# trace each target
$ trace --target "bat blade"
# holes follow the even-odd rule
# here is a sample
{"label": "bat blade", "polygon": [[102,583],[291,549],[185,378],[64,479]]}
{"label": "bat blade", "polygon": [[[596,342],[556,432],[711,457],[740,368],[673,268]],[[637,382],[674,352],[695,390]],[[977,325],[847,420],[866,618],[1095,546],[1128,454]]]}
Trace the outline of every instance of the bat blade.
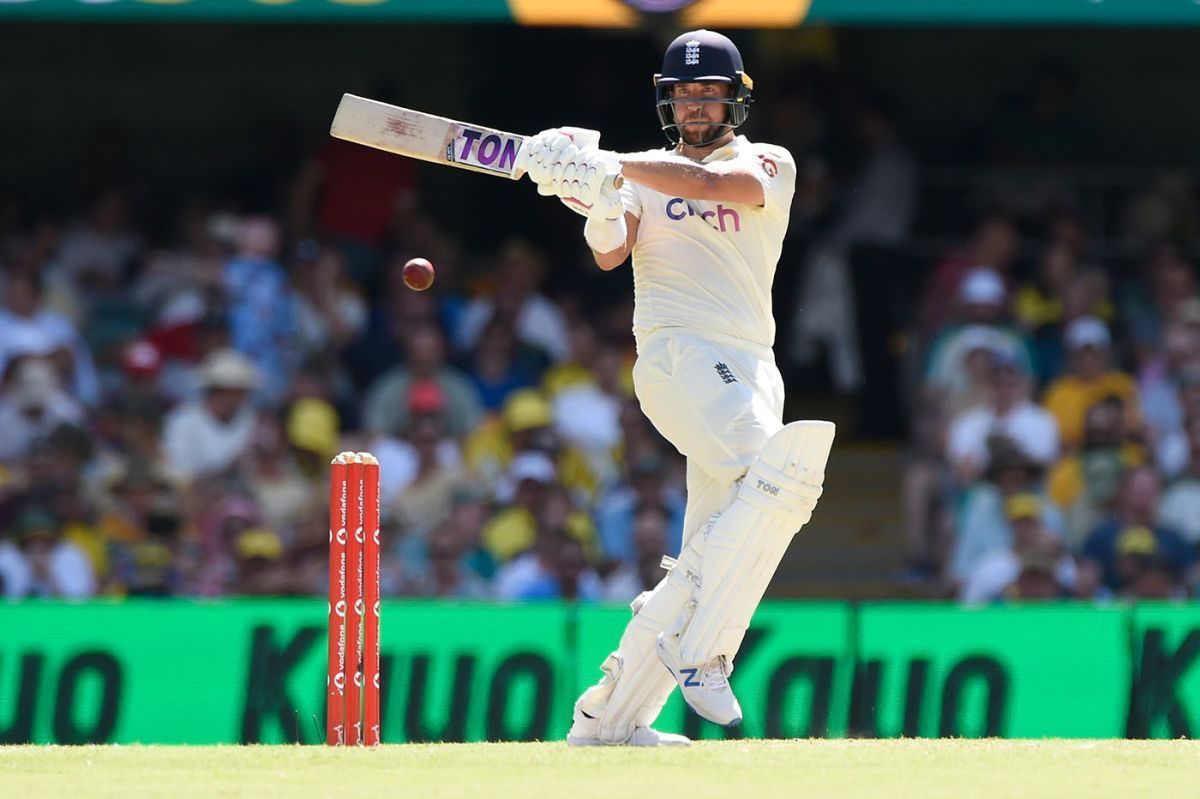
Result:
{"label": "bat blade", "polygon": [[520,178],[524,172],[517,169],[518,155],[526,137],[521,135],[450,119],[345,93],[335,114],[330,133],[334,137],[393,153],[444,165],[515,179]]}

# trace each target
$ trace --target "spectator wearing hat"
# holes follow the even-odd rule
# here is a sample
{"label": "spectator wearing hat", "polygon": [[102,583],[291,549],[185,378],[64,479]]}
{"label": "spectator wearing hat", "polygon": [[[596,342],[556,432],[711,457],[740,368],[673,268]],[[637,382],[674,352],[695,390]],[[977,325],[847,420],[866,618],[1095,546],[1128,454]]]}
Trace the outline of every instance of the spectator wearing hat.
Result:
{"label": "spectator wearing hat", "polygon": [[1157,523],[1157,513],[1161,491],[1161,480],[1153,467],[1141,466],[1128,470],[1120,486],[1115,512],[1111,518],[1097,527],[1083,544],[1080,557],[1079,594],[1084,597],[1096,596],[1098,592],[1119,594],[1134,585],[1143,569],[1165,567],[1180,580],[1188,584],[1194,583],[1197,558],[1195,549],[1187,544],[1178,533]]}
{"label": "spectator wearing hat", "polygon": [[100,524],[106,538],[111,541],[134,541],[142,539],[145,535],[147,520],[156,504],[172,490],[171,482],[165,472],[153,461],[138,457],[132,457],[111,468],[101,489],[103,512]]}
{"label": "spectator wearing hat", "polygon": [[63,424],[81,426],[86,423],[86,414],[82,405],[61,388],[57,372],[48,360],[40,358],[24,358],[14,363],[13,373],[0,392],[0,448],[0,463],[17,464],[26,457],[33,442]]}
{"label": "spectator wearing hat", "polygon": [[1035,546],[1020,553],[1018,560],[1018,573],[1016,579],[1005,588],[1002,595],[1003,600],[1012,602],[1051,601],[1067,599],[1072,595],[1070,585],[1063,578],[1063,563],[1069,563],[1074,568],[1073,561],[1059,553],[1055,546]]}
{"label": "spectator wearing hat", "polygon": [[196,318],[153,329],[147,333],[146,340],[158,348],[162,358],[158,379],[159,392],[170,402],[176,403],[195,399],[203,395],[202,372],[204,364],[213,353],[232,348],[232,338],[227,315],[216,309]]}
{"label": "spectator wearing hat", "polygon": [[235,596],[284,596],[294,594],[293,581],[287,569],[285,545],[279,535],[271,529],[263,527],[252,527],[244,530],[236,536],[233,549],[236,566],[236,575],[228,594]]}
{"label": "spectator wearing hat", "polygon": [[1122,401],[1116,397],[1109,397],[1088,409],[1085,421],[1084,439],[1080,448],[1061,459],[1050,472],[1047,485],[1050,498],[1066,514],[1069,544],[1077,550],[1084,539],[1100,522],[1111,514],[1113,501],[1123,475],[1127,470],[1147,462],[1147,454],[1141,445],[1130,440]]}
{"label": "spectator wearing hat", "polygon": [[1103,399],[1112,396],[1121,399],[1130,429],[1135,431],[1140,425],[1140,401],[1136,383],[1130,375],[1111,366],[1110,361],[1111,336],[1106,325],[1096,317],[1083,317],[1072,322],[1064,331],[1064,343],[1068,353],[1068,373],[1051,383],[1045,392],[1043,404],[1057,419],[1064,449],[1076,449],[1082,444],[1087,409]]}
{"label": "spectator wearing hat", "polygon": [[966,245],[942,258],[934,267],[923,296],[920,315],[920,327],[924,335],[928,336],[948,324],[957,298],[961,297],[961,289],[966,274],[979,267],[986,267],[1001,276],[1008,276],[1019,253],[1020,238],[1016,223],[1011,215],[1002,210],[992,209],[983,214],[975,224],[970,240]]}
{"label": "spectator wearing hat", "polygon": [[923,381],[914,400],[913,439],[904,473],[905,534],[908,566],[901,580],[926,582],[941,572],[952,533],[951,508],[955,486],[954,472],[946,458],[946,439],[951,419],[992,401],[992,366],[997,357],[1016,363],[1020,372],[1031,375],[1033,367],[1028,346],[1021,333],[1007,324],[1008,311],[1007,292],[1001,275],[993,269],[980,267],[966,271],[957,290],[957,321],[939,332],[927,352]]}
{"label": "spectator wearing hat", "polygon": [[[533,600],[537,599],[598,600],[604,591],[600,578],[589,565],[585,548],[594,542],[589,518],[572,506],[569,494],[560,486],[548,486],[534,517],[534,528],[526,546],[505,563],[497,573],[495,581],[497,598],[504,600]],[[485,545],[489,539],[485,528]]]}
{"label": "spectator wearing hat", "polygon": [[562,389],[594,383],[593,365],[599,352],[600,341],[595,326],[585,318],[576,318],[569,321],[568,334],[568,358],[549,367],[543,375],[541,387],[552,401]]}
{"label": "spectator wearing hat", "polygon": [[409,386],[408,396],[404,399],[406,425],[393,435],[377,435],[371,439],[371,451],[379,460],[380,486],[380,500],[393,511],[405,492],[417,482],[438,475],[434,481],[440,483],[449,475],[459,475],[462,470],[462,451],[458,441],[446,433],[446,412],[449,408],[449,399],[436,380],[419,380]]}
{"label": "spectator wearing hat", "polygon": [[1152,600],[1183,599],[1188,596],[1184,570],[1179,561],[1164,551],[1151,530],[1147,528],[1129,528],[1122,531],[1117,541],[1117,571],[1122,586],[1118,594],[1119,598],[1135,600]]}
{"label": "spectator wearing hat", "polygon": [[530,451],[518,453],[512,460],[505,475],[507,501],[485,523],[481,532],[482,545],[497,563],[503,563],[532,547],[536,539],[536,520],[550,487],[557,481],[553,460],[543,452]]}
{"label": "spectator wearing hat", "polygon": [[221,350],[210,355],[201,368],[200,381],[204,392],[202,398],[181,404],[168,413],[163,425],[163,450],[171,467],[184,477],[190,479],[226,470],[236,463],[249,446],[254,427],[255,413],[250,401],[250,395],[260,384],[259,372],[245,357],[232,350]]}
{"label": "spectator wearing hat", "polygon": [[[568,533],[583,542],[591,554],[597,552],[595,530],[590,515],[573,507],[569,493],[559,484],[554,463],[546,453],[537,451],[525,451],[515,455],[508,469],[502,494],[511,497],[510,501],[494,513],[484,525],[481,535],[482,545],[497,563],[506,563],[517,555],[533,548],[537,541],[538,522],[548,501],[553,498],[549,516]],[[566,499],[565,518],[559,523],[557,516],[562,509],[563,495]]]}
{"label": "spectator wearing hat", "polygon": [[515,452],[524,449],[535,449],[545,452],[555,452],[559,445],[553,430],[553,408],[542,392],[534,389],[523,389],[513,392],[507,399],[499,415],[490,415],[473,431],[465,443],[465,457],[469,469],[481,477],[485,484],[493,488],[500,487],[504,481],[504,473]]}
{"label": "spectator wearing hat", "polygon": [[44,306],[40,278],[35,271],[10,269],[5,277],[4,307],[0,309],[0,375],[9,372],[14,362],[23,358],[45,358],[52,363],[63,382],[65,390],[83,405],[91,407],[101,400],[100,383],[91,354],[79,331],[68,319]]}
{"label": "spectator wearing hat", "polygon": [[1029,374],[1021,371],[1021,363],[1011,356],[991,351],[990,387],[986,403],[960,414],[950,422],[947,439],[947,457],[961,483],[966,484],[974,481],[987,469],[989,453],[987,443],[990,436],[999,435],[1010,439],[1029,460],[1043,468],[1049,467],[1058,457],[1058,432],[1056,419],[1030,400],[1032,388]]}
{"label": "spectator wearing hat", "polygon": [[422,537],[444,521],[451,511],[453,495],[465,480],[459,443],[445,434],[444,414],[447,406],[445,397],[436,381],[422,381],[413,384],[408,398],[409,423],[401,438],[388,438],[386,444],[373,450],[380,460],[381,474],[385,474],[382,501],[404,532]]}
{"label": "spectator wearing hat", "polygon": [[992,270],[981,267],[968,273],[964,278],[959,290],[960,322],[945,329],[939,334],[930,347],[925,374],[925,388],[946,399],[948,410],[952,413],[963,411],[980,401],[986,390],[989,353],[999,353],[1017,361],[1024,372],[1033,374],[1033,363],[1028,344],[1022,334],[1007,323],[1008,309],[1007,293],[1001,277]]}
{"label": "spectator wearing hat", "polygon": [[283,430],[287,443],[290,447],[291,458],[300,474],[310,479],[323,478],[331,460],[340,449],[341,419],[337,410],[330,402],[319,396],[297,396],[286,409]]}
{"label": "spectator wearing hat", "polygon": [[445,399],[444,419],[448,436],[458,439],[469,435],[479,424],[482,413],[478,392],[465,375],[447,362],[444,335],[435,323],[419,323],[407,330],[405,339],[406,363],[379,376],[367,390],[363,405],[363,427],[372,434],[399,435],[407,428],[409,411],[408,398],[414,382],[431,380],[437,384]]}
{"label": "spectator wearing hat", "polygon": [[119,358],[120,371],[119,376],[120,384],[113,393],[119,401],[143,400],[164,409],[167,404],[167,398],[162,389],[159,381],[163,366],[163,355],[157,344],[145,338],[136,338],[125,343],[120,349]]}
{"label": "spectator wearing hat", "polygon": [[504,473],[516,452],[535,451],[547,454],[553,461],[558,477],[575,496],[590,503],[594,501],[601,481],[584,453],[576,447],[564,444],[554,425],[553,406],[542,391],[530,388],[515,391],[508,397],[499,417],[490,417],[468,439],[465,446],[466,460],[469,470],[478,476],[505,501],[508,488]]}
{"label": "spectator wearing hat", "polygon": [[[997,547],[982,557],[967,576],[960,589],[959,600],[969,604],[979,604],[1005,598],[1061,598],[1068,595],[1077,578],[1075,562],[1065,551],[1059,538],[1048,531],[1044,522],[1045,500],[1036,493],[1021,493],[1008,497],[1003,507],[1011,530],[1011,539],[1006,546]],[[1043,577],[1048,577],[1054,588],[1049,591],[1043,590]]]}
{"label": "spectator wearing hat", "polygon": [[[1010,548],[1014,539],[1006,504],[1009,499],[1019,494],[1038,493],[1042,469],[1027,457],[1015,443],[1005,437],[993,436],[989,441],[989,466],[982,481],[970,487],[962,498],[957,527],[957,532],[950,555],[947,575],[954,586],[961,588],[986,556],[995,551]],[[1041,503],[1041,523],[1050,531],[1063,531],[1063,517],[1051,503]]]}
{"label": "spectator wearing hat", "polygon": [[264,527],[260,510],[254,500],[240,489],[214,477],[193,485],[192,490],[197,507],[193,515],[197,536],[197,551],[189,553],[188,577],[190,593],[204,597],[226,596],[236,587],[239,575],[238,538],[247,530]]}
{"label": "spectator wearing hat", "polygon": [[1014,295],[1014,313],[1019,325],[1034,335],[1042,328],[1061,325],[1064,317],[1064,297],[1072,280],[1079,274],[1079,266],[1075,250],[1069,243],[1062,241],[1050,241],[1043,248],[1038,261],[1038,270],[1035,279],[1021,283]]}
{"label": "spectator wearing hat", "polygon": [[178,502],[168,494],[155,494],[141,522],[138,538],[112,541],[112,571],[107,591],[123,595],[149,597],[168,597],[180,595],[184,590],[183,558],[182,558],[184,523]]}
{"label": "spectator wearing hat", "polygon": [[1109,278],[1103,270],[1094,267],[1080,268],[1076,255],[1078,244],[1059,239],[1048,242],[1040,260],[1038,279],[1022,285],[1015,297],[1015,311],[1019,323],[1030,335],[1037,365],[1036,382],[1042,384],[1060,375],[1064,370],[1065,356],[1062,334],[1066,326],[1075,319],[1086,316],[1094,316],[1106,321],[1112,319],[1114,311],[1110,296],[1111,290]]}
{"label": "spectator wearing hat", "polygon": [[94,596],[97,589],[96,577],[86,553],[75,544],[63,538],[58,520],[47,510],[34,506],[25,508],[4,537],[0,538],[0,584],[7,599],[16,600],[28,597],[55,598],[80,600]]}

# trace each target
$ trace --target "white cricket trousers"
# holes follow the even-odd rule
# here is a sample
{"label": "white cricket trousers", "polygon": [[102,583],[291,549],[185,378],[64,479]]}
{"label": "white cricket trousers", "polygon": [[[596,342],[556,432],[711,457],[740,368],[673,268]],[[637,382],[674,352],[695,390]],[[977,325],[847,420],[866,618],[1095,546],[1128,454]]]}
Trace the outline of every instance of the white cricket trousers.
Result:
{"label": "white cricket trousers", "polygon": [[633,371],[634,389],[643,411],[660,433],[687,458],[687,499],[683,537],[685,545],[716,513],[723,511],[733,500],[736,483],[763,449],[768,439],[782,428],[784,394],[783,381],[771,350],[747,341],[693,332],[678,327],[658,330],[638,341],[638,355]]}

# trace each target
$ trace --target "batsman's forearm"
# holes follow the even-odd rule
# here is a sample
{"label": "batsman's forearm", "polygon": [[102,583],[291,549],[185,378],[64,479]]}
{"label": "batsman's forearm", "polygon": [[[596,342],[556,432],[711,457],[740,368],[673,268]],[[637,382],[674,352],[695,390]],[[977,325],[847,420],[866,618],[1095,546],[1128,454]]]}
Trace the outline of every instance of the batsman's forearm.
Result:
{"label": "batsman's forearm", "polygon": [[658,192],[669,195],[695,199],[708,199],[716,184],[716,173],[705,166],[677,155],[665,154],[637,154],[619,155],[622,173],[627,179]]}

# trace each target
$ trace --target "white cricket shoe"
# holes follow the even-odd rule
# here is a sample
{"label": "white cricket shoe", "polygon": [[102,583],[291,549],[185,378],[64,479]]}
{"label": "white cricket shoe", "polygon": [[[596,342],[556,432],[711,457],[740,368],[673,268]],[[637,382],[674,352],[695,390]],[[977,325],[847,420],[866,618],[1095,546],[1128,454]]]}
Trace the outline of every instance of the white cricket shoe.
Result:
{"label": "white cricket shoe", "polygon": [[677,680],[686,703],[700,716],[721,726],[732,727],[741,724],[743,714],[740,705],[729,684],[729,668],[725,655],[720,655],[702,664],[688,664],[683,662],[680,651],[678,635],[669,635],[662,633],[657,638],[656,647],[659,658]]}
{"label": "white cricket shoe", "polygon": [[[600,739],[598,735],[600,720],[586,715],[576,707],[573,718],[573,724],[567,738],[567,745],[572,746],[597,746],[610,745]],[[636,727],[628,740],[618,745],[643,747],[656,746],[688,746],[692,741],[683,735],[661,732],[649,727]]]}

